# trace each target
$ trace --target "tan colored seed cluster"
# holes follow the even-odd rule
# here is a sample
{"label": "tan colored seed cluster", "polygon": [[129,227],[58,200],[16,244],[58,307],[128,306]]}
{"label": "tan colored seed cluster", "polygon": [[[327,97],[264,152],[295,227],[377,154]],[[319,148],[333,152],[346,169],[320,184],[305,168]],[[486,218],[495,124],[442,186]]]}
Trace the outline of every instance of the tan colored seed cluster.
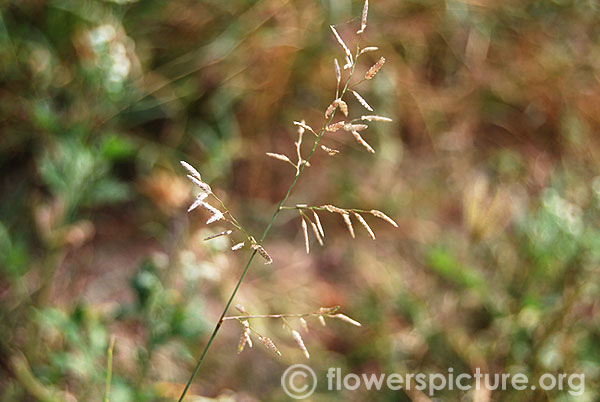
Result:
{"label": "tan colored seed cluster", "polygon": [[331,132],[335,132],[343,128],[346,124],[346,122],[344,121],[338,121],[340,122],[333,123],[326,126],[326,131]]}
{"label": "tan colored seed cluster", "polygon": [[250,247],[254,250],[266,260],[265,266],[266,265],[272,264],[273,260],[264,248],[260,244],[254,243]]}
{"label": "tan colored seed cluster", "polygon": [[270,338],[266,337],[261,337],[260,339],[266,347],[270,350],[271,350],[279,356],[281,356],[281,352],[279,350]]}

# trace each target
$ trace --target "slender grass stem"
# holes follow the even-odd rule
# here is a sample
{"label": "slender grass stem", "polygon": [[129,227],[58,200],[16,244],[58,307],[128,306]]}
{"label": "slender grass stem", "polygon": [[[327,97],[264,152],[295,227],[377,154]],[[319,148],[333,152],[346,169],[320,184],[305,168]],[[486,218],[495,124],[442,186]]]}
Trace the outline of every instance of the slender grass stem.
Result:
{"label": "slender grass stem", "polygon": [[111,336],[107,350],[107,366],[106,370],[105,389],[104,402],[109,402],[110,398],[110,393],[112,377],[112,371],[113,353],[115,342],[115,336]]}
{"label": "slender grass stem", "polygon": [[[239,279],[227,302],[217,323],[207,343],[204,348],[198,361],[181,395],[177,401],[180,402],[184,399],[205,358],[207,353],[222,325],[225,320],[226,315],[244,279],[257,252],[258,251],[254,250],[245,266]],[[284,209],[284,205],[287,201],[296,185],[299,178],[316,150],[319,143],[326,131],[327,124],[330,124],[338,108],[336,108],[324,122],[313,143],[312,148],[305,159],[301,164],[294,177],[283,198],[278,205],[260,239],[259,243],[263,242],[270,231],[279,213]],[[350,81],[354,73],[359,54],[360,38],[358,39],[356,55],[349,74],[339,98],[341,100],[348,90]]]}

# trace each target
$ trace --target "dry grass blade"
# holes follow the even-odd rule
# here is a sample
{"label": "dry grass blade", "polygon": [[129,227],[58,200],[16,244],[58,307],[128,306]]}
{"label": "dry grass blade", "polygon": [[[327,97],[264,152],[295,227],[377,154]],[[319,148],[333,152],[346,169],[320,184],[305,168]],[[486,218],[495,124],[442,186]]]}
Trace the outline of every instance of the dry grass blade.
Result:
{"label": "dry grass blade", "polygon": [[313,209],[313,215],[317,226],[322,237],[325,237],[324,231],[319,217],[317,213]]}
{"label": "dry grass blade", "polygon": [[346,45],[344,41],[342,39],[333,25],[330,25],[330,27],[339,44],[341,45],[344,50],[346,57],[350,62],[351,63],[353,59],[352,54],[349,49]]}
{"label": "dry grass blade", "polygon": [[393,120],[391,119],[383,116],[373,115],[363,115],[362,117],[361,115],[361,120],[368,121],[373,121],[390,122]]}
{"label": "dry grass blade", "polygon": [[355,234],[353,226],[351,221],[350,216],[348,213],[343,213],[342,216],[347,226],[349,232],[352,238],[355,238]]}
{"label": "dry grass blade", "polygon": [[376,238],[374,233],[370,227],[365,220],[359,213],[353,212],[353,214],[355,217],[368,232],[371,239],[375,240]]}
{"label": "dry grass blade", "polygon": [[324,145],[321,145],[321,149],[326,152],[329,156],[333,156],[337,155],[340,151],[335,149],[330,148]]}
{"label": "dry grass blade", "polygon": [[333,318],[336,318],[351,324],[356,326],[360,327],[361,325],[358,321],[354,320],[347,316],[343,314],[337,314],[333,315]]}
{"label": "dry grass blade", "polygon": [[202,179],[200,173],[192,166],[188,163],[184,161],[180,161],[180,164],[189,172],[191,176],[195,177],[197,180],[202,181]]}
{"label": "dry grass blade", "polygon": [[368,110],[372,112],[373,112],[373,109],[359,93],[353,90],[351,90],[352,93],[362,106],[366,108]]}
{"label": "dry grass blade", "polygon": [[374,65],[370,67],[368,71],[365,74],[365,79],[369,80],[373,78],[381,68],[385,62],[387,60],[383,57],[381,57]]}
{"label": "dry grass blade", "polygon": [[367,24],[368,4],[368,0],[365,0],[365,2],[363,8],[362,16],[361,21],[361,27],[357,32],[357,34],[362,34],[366,28]]}
{"label": "dry grass blade", "polygon": [[371,210],[370,213],[374,216],[378,218],[382,219],[386,221],[395,227],[398,228],[398,224],[392,219],[388,216],[382,212],[377,210]]}
{"label": "dry grass blade", "polygon": [[301,223],[305,241],[305,245],[306,253],[309,254],[310,252],[309,239],[308,234],[308,230],[306,221],[304,217],[302,215],[301,218]]}
{"label": "dry grass blade", "polygon": [[352,133],[357,142],[367,149],[367,151],[371,153],[375,153],[375,151],[360,135],[357,131],[352,131]]}
{"label": "dry grass blade", "polygon": [[295,341],[304,354],[307,359],[309,359],[310,355],[307,349],[299,332],[295,330],[292,330],[292,336]]}

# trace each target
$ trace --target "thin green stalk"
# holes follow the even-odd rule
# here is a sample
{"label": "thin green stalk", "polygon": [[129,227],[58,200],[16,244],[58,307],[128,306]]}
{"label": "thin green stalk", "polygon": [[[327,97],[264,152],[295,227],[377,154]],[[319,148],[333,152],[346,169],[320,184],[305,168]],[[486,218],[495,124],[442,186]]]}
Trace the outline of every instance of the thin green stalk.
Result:
{"label": "thin green stalk", "polygon": [[[207,353],[224,321],[224,319],[242,283],[258,250],[254,250],[245,266],[239,279],[225,306],[219,319],[187,383],[177,402],[183,401],[190,387],[202,364]],[[314,141],[312,148],[296,174],[285,195],[278,205],[269,222],[259,242],[262,243],[268,234],[276,218],[283,209],[283,206],[288,199],[298,180],[316,149],[321,139],[325,133],[327,125],[330,124],[337,110],[336,108],[328,119],[326,119]],[[349,75],[346,82],[339,99],[343,98],[349,87],[349,83],[353,75],[358,58],[360,40],[357,44],[357,53]]]}
{"label": "thin green stalk", "polygon": [[110,394],[112,375],[113,349],[114,351],[115,338],[113,335],[110,339],[109,345],[107,349],[107,366],[106,370],[105,391],[104,402],[109,402],[110,398]]}

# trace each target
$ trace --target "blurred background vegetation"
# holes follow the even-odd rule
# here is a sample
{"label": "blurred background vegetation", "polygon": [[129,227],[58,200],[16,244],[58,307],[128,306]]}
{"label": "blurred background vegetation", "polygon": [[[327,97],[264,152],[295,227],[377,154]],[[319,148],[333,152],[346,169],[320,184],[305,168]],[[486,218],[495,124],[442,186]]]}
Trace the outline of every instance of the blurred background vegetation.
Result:
{"label": "blurred background vegetation", "polygon": [[[185,214],[193,191],[177,161],[183,158],[197,167],[240,219],[259,234],[294,174],[264,155],[264,151],[287,152],[296,140],[292,119],[318,124],[336,89],[331,59],[342,56],[327,26],[336,23],[343,37],[352,39],[362,7],[361,1],[209,0],[77,0],[1,0],[0,15],[0,401],[99,401],[104,395],[108,341],[115,336],[111,401],[167,401],[181,390],[248,255],[229,253],[227,240],[201,241],[217,229],[204,226],[204,213]],[[331,365],[347,373],[470,372],[478,366],[491,372],[523,372],[534,378],[544,372],[586,373],[586,387],[583,397],[557,391],[483,392],[440,391],[437,398],[450,401],[599,401],[600,359],[600,178],[598,174],[600,110],[600,6],[594,0],[402,0],[372,1],[366,43],[379,46],[388,63],[374,81],[361,92],[380,114],[392,117],[395,123],[373,127],[366,137],[378,152],[374,157],[340,134],[324,141],[343,152],[335,158],[316,155],[290,202],[382,209],[399,221],[400,229],[372,221],[378,240],[372,243],[363,231],[352,241],[339,218],[323,215],[327,246],[306,256],[296,214],[283,214],[265,245],[276,261],[272,266],[255,263],[236,300],[253,313],[309,312],[321,306],[342,305],[343,311],[364,324],[358,329],[336,321],[322,329],[315,321],[305,339],[312,356],[309,364],[322,374]],[[193,386],[191,400],[286,400],[278,381],[285,367],[305,359],[278,322],[257,321],[256,325],[276,341],[284,356],[278,358],[259,346],[236,355],[240,325],[226,323]],[[422,401],[415,392],[328,392],[322,383],[312,399]]]}

